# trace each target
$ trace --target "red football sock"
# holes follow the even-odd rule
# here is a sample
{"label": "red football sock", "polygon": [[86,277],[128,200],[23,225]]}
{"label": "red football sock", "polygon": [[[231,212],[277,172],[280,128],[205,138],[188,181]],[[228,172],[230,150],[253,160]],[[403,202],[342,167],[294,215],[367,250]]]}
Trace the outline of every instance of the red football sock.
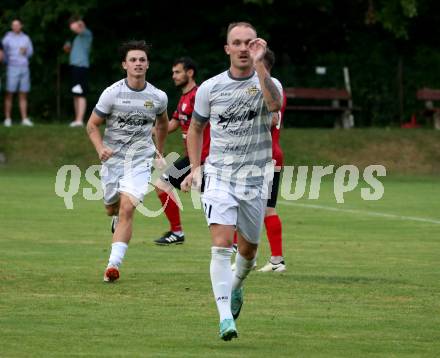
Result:
{"label": "red football sock", "polygon": [[166,192],[162,192],[162,193],[158,195],[164,209],[166,217],[167,217],[170,224],[170,230],[174,232],[182,231],[182,227],[181,225],[179,208],[173,198],[172,194],[168,195]]}
{"label": "red football sock", "polygon": [[234,230],[233,244],[237,244],[238,240],[237,236],[237,232],[235,231]]}
{"label": "red football sock", "polygon": [[282,256],[282,226],[281,221],[278,215],[273,215],[265,217],[264,221],[267,233],[267,235],[271,250],[271,256]]}

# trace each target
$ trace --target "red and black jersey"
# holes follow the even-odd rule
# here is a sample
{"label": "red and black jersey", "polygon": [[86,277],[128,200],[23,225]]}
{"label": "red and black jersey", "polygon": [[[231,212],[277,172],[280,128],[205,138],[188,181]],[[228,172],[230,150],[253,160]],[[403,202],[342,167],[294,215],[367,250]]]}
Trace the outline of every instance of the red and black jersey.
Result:
{"label": "red and black jersey", "polygon": [[283,119],[286,106],[286,96],[284,90],[283,92],[283,102],[282,107],[279,113],[280,118],[279,121],[278,125],[274,126],[273,125],[271,129],[272,141],[272,157],[275,161],[275,166],[283,166],[283,154],[279,141],[280,135],[280,131],[282,124]]}
{"label": "red and black jersey", "polygon": [[[181,129],[184,142],[186,155],[188,155],[187,150],[187,135],[191,121],[193,110],[194,112],[194,107],[196,92],[198,87],[196,86],[189,91],[181,96],[175,112],[173,113],[172,118],[179,121]],[[205,163],[204,162],[209,153],[210,143],[210,128],[209,122],[204,131],[203,137],[203,141],[201,159],[201,163]]]}

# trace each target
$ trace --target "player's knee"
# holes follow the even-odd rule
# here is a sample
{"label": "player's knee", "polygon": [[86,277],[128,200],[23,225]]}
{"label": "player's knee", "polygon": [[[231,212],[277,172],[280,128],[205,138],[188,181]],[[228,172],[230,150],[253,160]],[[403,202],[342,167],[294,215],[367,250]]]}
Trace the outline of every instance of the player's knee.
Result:
{"label": "player's knee", "polygon": [[132,219],[135,208],[135,207],[131,202],[123,201],[120,206],[119,211],[119,220],[121,221],[126,220],[130,220]]}
{"label": "player's knee", "polygon": [[113,216],[118,214],[118,205],[112,204],[114,205],[107,205],[105,206],[106,214],[109,216]]}

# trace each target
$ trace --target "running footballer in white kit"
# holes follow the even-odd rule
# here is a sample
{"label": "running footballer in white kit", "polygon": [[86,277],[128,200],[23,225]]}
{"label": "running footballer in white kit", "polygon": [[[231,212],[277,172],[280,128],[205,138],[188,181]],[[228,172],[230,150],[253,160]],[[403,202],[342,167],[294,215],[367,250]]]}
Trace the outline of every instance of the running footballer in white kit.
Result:
{"label": "running footballer in white kit", "polygon": [[[200,186],[200,155],[203,130],[209,121],[211,128],[211,138],[210,151],[204,167],[205,185],[202,200],[212,239],[210,274],[214,295],[220,317],[220,339],[229,340],[238,336],[235,321],[238,317],[243,303],[243,282],[254,265],[268,196],[268,183],[273,177],[271,129],[272,112],[280,111],[282,100],[282,88],[280,82],[271,78],[263,63],[263,59],[266,49],[266,42],[257,36],[255,28],[250,23],[241,22],[229,24],[225,52],[229,55],[231,64],[228,70],[206,81],[200,86],[196,96],[194,113],[188,136],[188,152],[192,166],[190,174],[182,184],[182,189],[188,191],[193,184]],[[232,254],[232,242],[235,229],[238,233],[238,251],[236,261],[236,270],[233,277],[230,263]]]}
{"label": "running footballer in white kit", "polygon": [[[108,87],[101,95],[91,115],[87,125],[88,134],[102,162],[101,179],[104,195],[104,203],[108,215],[113,216],[112,225],[113,236],[111,254],[104,275],[104,282],[113,282],[119,278],[119,269],[131,238],[133,217],[136,207],[143,199],[147,192],[151,174],[152,161],[157,152],[157,157],[161,158],[168,127],[167,104],[168,100],[165,93],[145,80],[148,67],[148,52],[149,48],[144,41],[130,41],[121,46],[121,53],[122,67],[127,71],[127,78],[121,80]],[[156,147],[152,139],[152,127],[156,120]],[[105,122],[106,126],[103,140],[98,127]]]}

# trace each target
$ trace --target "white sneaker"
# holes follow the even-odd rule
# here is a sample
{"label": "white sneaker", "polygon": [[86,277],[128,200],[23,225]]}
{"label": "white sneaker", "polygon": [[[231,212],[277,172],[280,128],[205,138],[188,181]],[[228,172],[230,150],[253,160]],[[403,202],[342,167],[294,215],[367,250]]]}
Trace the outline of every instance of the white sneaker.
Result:
{"label": "white sneaker", "polygon": [[24,126],[30,127],[34,126],[34,123],[28,118],[24,118],[26,119],[23,119],[21,123],[23,127]]}
{"label": "white sneaker", "polygon": [[[236,270],[236,263],[234,262],[231,266],[231,270],[234,271]],[[257,262],[255,260],[254,266],[253,264],[252,270],[255,270],[257,266]]]}
{"label": "white sneaker", "polygon": [[278,264],[274,264],[269,261],[267,264],[257,271],[260,272],[285,272],[286,270],[286,266],[284,262],[285,261],[283,261]]}
{"label": "white sneaker", "polygon": [[69,124],[69,127],[73,127],[71,128],[78,127],[82,127],[84,126],[83,122],[73,121]]}
{"label": "white sneaker", "polygon": [[12,120],[10,118],[6,118],[4,121],[4,126],[7,127],[11,127],[12,125]]}

